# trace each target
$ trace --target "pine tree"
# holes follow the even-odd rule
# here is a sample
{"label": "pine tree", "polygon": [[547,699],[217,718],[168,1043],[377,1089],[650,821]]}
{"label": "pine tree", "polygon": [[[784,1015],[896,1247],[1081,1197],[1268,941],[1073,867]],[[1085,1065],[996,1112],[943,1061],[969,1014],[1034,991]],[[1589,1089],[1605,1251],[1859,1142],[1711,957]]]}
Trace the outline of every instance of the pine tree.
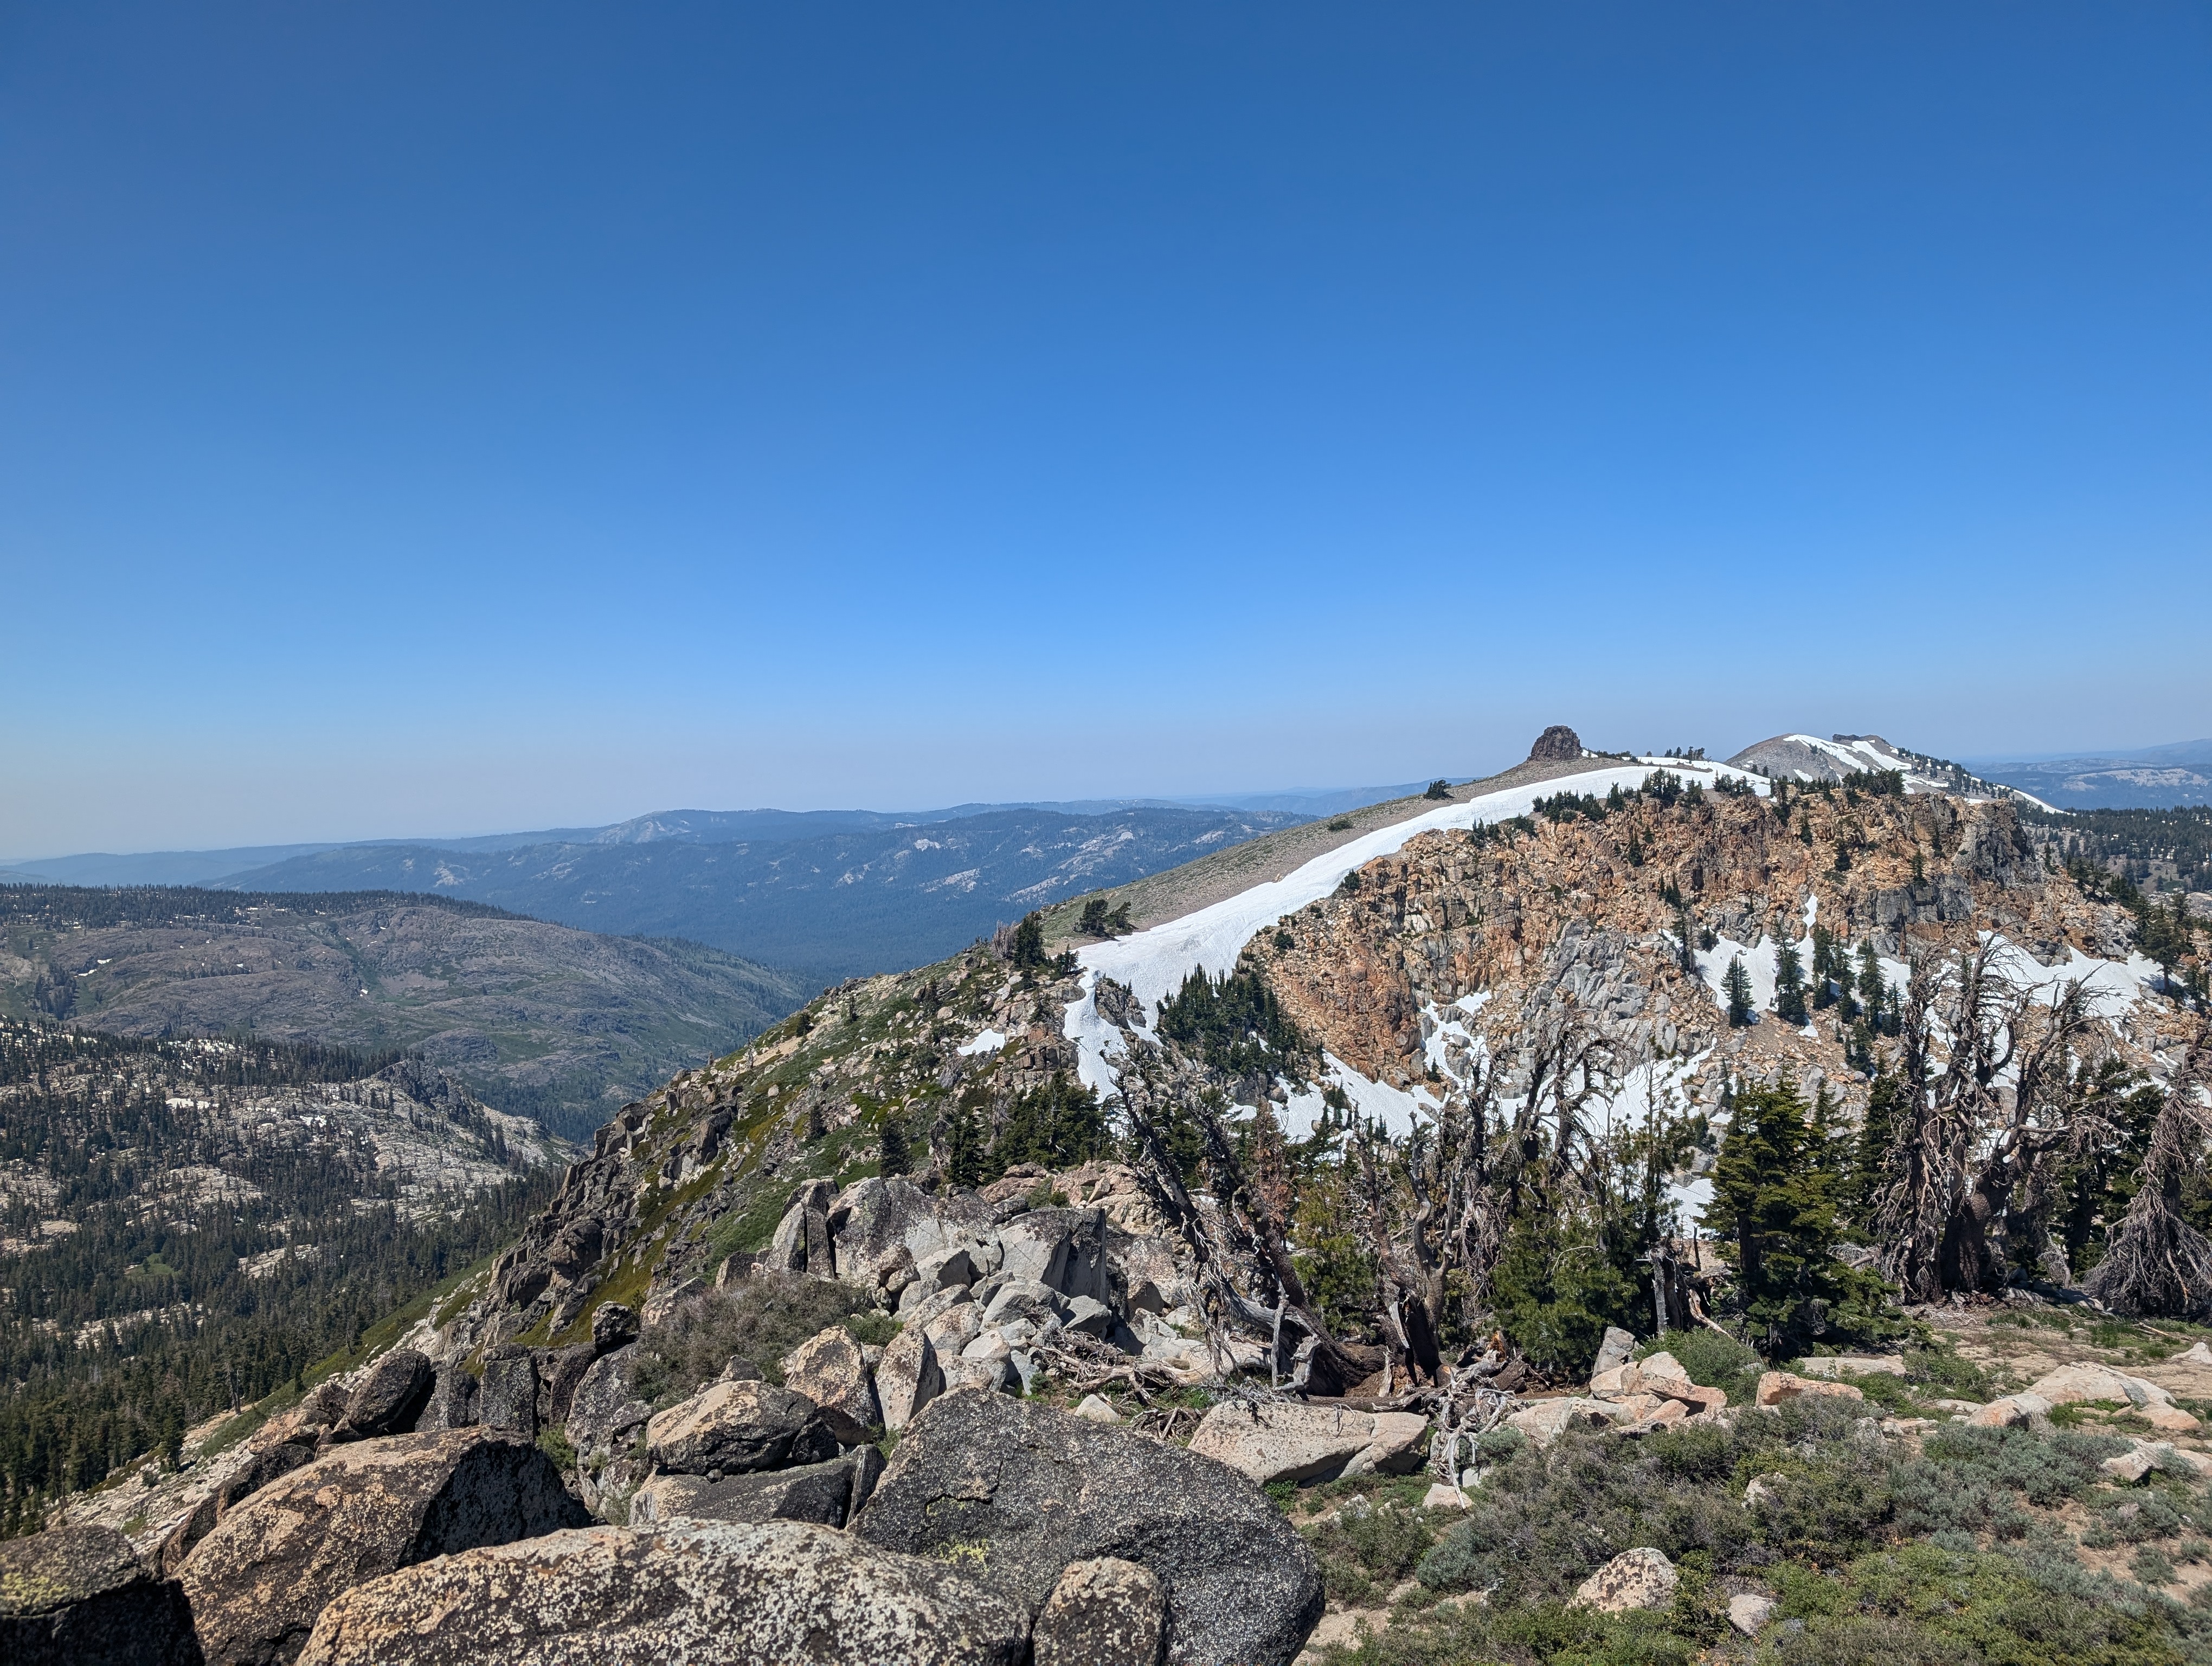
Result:
{"label": "pine tree", "polygon": [[1779,947],[1775,1010],[1779,1019],[1794,1027],[1802,1027],[1808,1020],[1802,962],[1796,945],[1785,941]]}
{"label": "pine tree", "polygon": [[1742,1310],[1767,1354],[1773,1358],[1844,1294],[1830,1252],[1836,1239],[1839,1164],[1822,1128],[1812,1119],[1795,1085],[1786,1079],[1775,1085],[1754,1085],[1735,1095],[1730,1126],[1713,1171],[1714,1197],[1704,1217],[1733,1268]]}
{"label": "pine tree", "polygon": [[1742,1027],[1753,1023],[1753,992],[1748,975],[1739,956],[1732,958],[1723,980],[1723,989],[1728,1003],[1728,1021],[1731,1026]]}
{"label": "pine tree", "polygon": [[1027,970],[1042,969],[1046,964],[1042,914],[1032,912],[1022,919],[1012,933],[1010,959],[1014,967]]}
{"label": "pine tree", "polygon": [[911,1159],[911,1149],[908,1131],[903,1117],[895,1112],[886,1117],[882,1126],[880,1136],[880,1173],[887,1177],[908,1173]]}
{"label": "pine tree", "polygon": [[1811,929],[1814,949],[1811,971],[1813,1006],[1817,1011],[1835,1004],[1840,994],[1848,995],[1848,970],[1844,963],[1834,933],[1817,924]]}
{"label": "pine tree", "polygon": [[1873,942],[1869,939],[1861,945],[1858,957],[1857,995],[1862,1005],[1877,1023],[1887,993],[1887,987]]}
{"label": "pine tree", "polygon": [[985,1140],[972,1109],[963,1105],[953,1113],[947,1133],[945,1167],[945,1179],[955,1187],[975,1187],[982,1183]]}

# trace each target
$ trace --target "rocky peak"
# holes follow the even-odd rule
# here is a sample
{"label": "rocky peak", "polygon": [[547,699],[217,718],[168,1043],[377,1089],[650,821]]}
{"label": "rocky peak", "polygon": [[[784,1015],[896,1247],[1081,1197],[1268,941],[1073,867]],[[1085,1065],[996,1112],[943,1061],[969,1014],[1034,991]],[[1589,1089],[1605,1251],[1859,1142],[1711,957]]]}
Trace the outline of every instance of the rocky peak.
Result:
{"label": "rocky peak", "polygon": [[1569,762],[1578,760],[1583,754],[1583,746],[1576,731],[1566,725],[1553,725],[1547,727],[1532,745],[1528,757],[1528,762]]}

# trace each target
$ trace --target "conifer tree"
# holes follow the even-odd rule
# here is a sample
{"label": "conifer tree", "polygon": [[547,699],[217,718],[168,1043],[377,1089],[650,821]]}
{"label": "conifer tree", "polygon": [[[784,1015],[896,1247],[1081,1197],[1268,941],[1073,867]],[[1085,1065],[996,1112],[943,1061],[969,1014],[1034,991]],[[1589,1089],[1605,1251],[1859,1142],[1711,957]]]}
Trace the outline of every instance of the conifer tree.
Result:
{"label": "conifer tree", "polygon": [[1875,1021],[1878,1022],[1887,993],[1887,987],[1873,942],[1869,939],[1861,945],[1858,956],[1857,994],[1861,1004]]}
{"label": "conifer tree", "polygon": [[1742,1027],[1752,1024],[1753,1014],[1753,993],[1748,974],[1742,964],[1741,956],[1733,957],[1723,980],[1723,990],[1728,1002],[1728,1020],[1731,1026]]}
{"label": "conifer tree", "polygon": [[1778,1018],[1794,1027],[1803,1027],[1808,1018],[1802,963],[1796,945],[1785,941],[1779,947],[1775,1009]]}
{"label": "conifer tree", "polygon": [[1830,1253],[1836,1238],[1839,1174],[1835,1153],[1793,1084],[1786,1079],[1776,1085],[1753,1085],[1735,1095],[1730,1126],[1713,1170],[1714,1197],[1704,1217],[1733,1268],[1743,1311],[1764,1351],[1773,1358],[1815,1320],[1818,1304],[1833,1303],[1844,1293]]}
{"label": "conifer tree", "polygon": [[885,1118],[880,1132],[880,1173],[886,1177],[902,1175],[908,1171],[911,1160],[911,1150],[908,1133],[904,1118],[895,1111]]}
{"label": "conifer tree", "polygon": [[1027,970],[1042,969],[1046,964],[1042,914],[1033,912],[1023,918],[1012,933],[1010,959],[1014,967]]}

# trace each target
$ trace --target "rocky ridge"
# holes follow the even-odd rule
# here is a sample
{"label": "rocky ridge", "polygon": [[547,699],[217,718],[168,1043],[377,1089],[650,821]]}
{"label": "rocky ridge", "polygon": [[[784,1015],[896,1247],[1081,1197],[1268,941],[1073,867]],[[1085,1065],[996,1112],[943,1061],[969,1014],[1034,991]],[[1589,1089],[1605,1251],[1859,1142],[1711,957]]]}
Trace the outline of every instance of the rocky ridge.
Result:
{"label": "rocky ridge", "polygon": [[[1475,833],[1425,834],[1254,939],[1239,967],[1283,1004],[1312,1047],[1305,1062],[1231,1072],[1162,1037],[1156,1018],[1015,935],[924,970],[842,985],[742,1053],[683,1075],[611,1122],[524,1237],[376,1368],[262,1430],[188,1517],[149,1528],[185,1577],[253,1577],[224,1522],[301,1466],[392,1442],[538,1442],[600,1526],[516,1534],[434,1562],[395,1563],[323,1603],[301,1643],[303,1659],[447,1658],[564,1657],[672,1626],[690,1659],[768,1660],[804,1634],[841,1659],[891,1645],[912,1659],[1291,1660],[1322,1615],[1314,1555],[1258,1488],[1406,1476],[1427,1517],[1477,1511],[1489,1468],[1514,1454],[1700,1438],[1756,1445],[1751,1408],[1823,1438],[1888,1370],[1881,1360],[1808,1360],[1731,1394],[1618,1333],[1575,1394],[1542,1393],[1497,1337],[1455,1345],[1433,1368],[1388,1342],[1342,1339],[1330,1378],[1237,1298],[1267,1253],[1241,1199],[1185,1191],[1157,1164],[1031,1162],[1040,1119],[1072,1115],[1070,1009],[1093,1000],[1159,1116],[1177,1103],[1291,1116],[1317,1054],[1368,1085],[1440,1105],[1479,1056],[1512,1062],[1533,1018],[1577,1012],[1624,1061],[1669,1061],[1684,1097],[1721,1110],[1731,1083],[1765,1074],[1863,1083],[1834,1025],[1726,1025],[1705,964],[1688,970],[1680,928],[1749,951],[1815,918],[1880,955],[1948,956],[1996,931],[2039,963],[2125,959],[2126,922],[2042,858],[2004,804],[1854,791],[1802,793],[1781,806],[1684,763],[1705,787]],[[1607,1614],[1679,1602],[1676,1565],[1657,1548],[1618,1543],[1576,1570],[1575,1602]],[[2154,1071],[2187,1027],[2172,1006],[2143,988],[2106,1026],[2109,1045]],[[737,1346],[812,1291],[847,1315],[762,1357]],[[2029,1426],[2063,1403],[2039,1383],[1948,1413],[1964,1426]],[[1873,1420],[1850,1438],[1914,1451],[1932,1427],[1924,1394],[1910,1415]],[[528,1657],[478,1616],[526,1586]],[[1727,1623],[1758,1632],[1771,1600],[1727,1592]],[[2166,1405],[2123,1372],[2077,1389]],[[748,1585],[746,1564],[792,1571],[780,1585]],[[682,1338],[731,1340],[720,1361]],[[884,1466],[877,1432],[901,1435]]]}

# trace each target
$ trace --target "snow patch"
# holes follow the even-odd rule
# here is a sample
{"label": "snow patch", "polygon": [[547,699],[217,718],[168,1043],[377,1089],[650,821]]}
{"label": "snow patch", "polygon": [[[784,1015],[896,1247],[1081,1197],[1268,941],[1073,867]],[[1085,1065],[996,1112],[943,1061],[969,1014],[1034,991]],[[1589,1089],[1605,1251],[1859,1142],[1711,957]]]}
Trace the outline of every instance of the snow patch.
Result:
{"label": "snow patch", "polygon": [[[1190,972],[1201,967],[1216,975],[1231,971],[1245,945],[1261,931],[1334,891],[1346,874],[1377,858],[1395,854],[1416,836],[1436,830],[1465,830],[1479,822],[1493,824],[1530,813],[1536,800],[1565,791],[1603,796],[1612,787],[1640,787],[1656,767],[1680,770],[1680,760],[1658,759],[1631,766],[1609,767],[1452,804],[1371,832],[1314,858],[1280,880],[1268,881],[1175,921],[1078,951],[1079,964],[1129,985],[1149,1011],[1172,995]],[[1695,768],[1738,776],[1765,790],[1761,778],[1714,764]]]}
{"label": "snow patch", "polygon": [[960,1056],[970,1056],[994,1054],[1003,1049],[1008,1040],[1006,1035],[994,1029],[986,1029],[969,1042],[956,1049]]}

